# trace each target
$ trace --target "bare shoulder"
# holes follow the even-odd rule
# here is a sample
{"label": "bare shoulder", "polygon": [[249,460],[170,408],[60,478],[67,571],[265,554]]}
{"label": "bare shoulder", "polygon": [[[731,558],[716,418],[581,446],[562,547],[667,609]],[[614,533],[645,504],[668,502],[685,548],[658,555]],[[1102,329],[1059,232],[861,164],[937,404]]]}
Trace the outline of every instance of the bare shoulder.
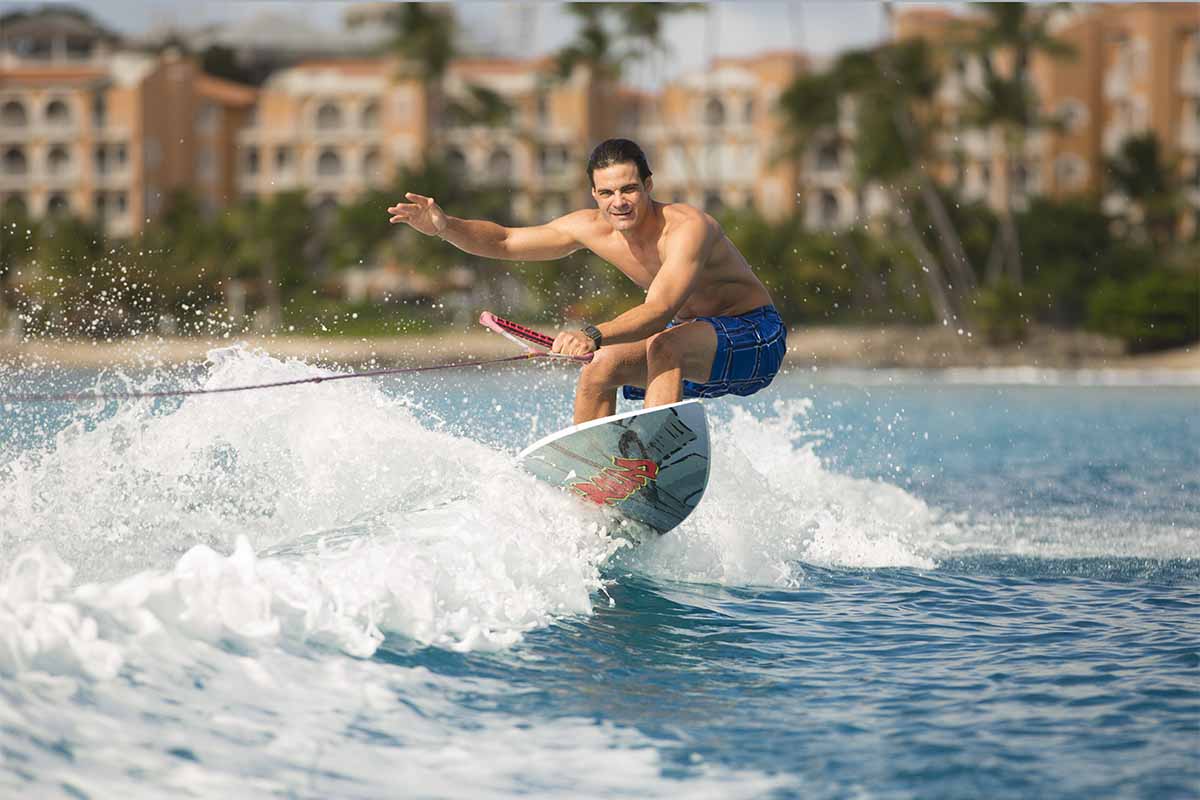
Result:
{"label": "bare shoulder", "polygon": [[566,214],[551,221],[547,224],[580,237],[597,234],[604,225],[597,209],[580,209]]}
{"label": "bare shoulder", "polygon": [[690,237],[699,236],[706,240],[723,234],[720,224],[709,214],[693,206],[683,203],[671,203],[663,205],[663,212],[665,224],[664,237],[669,239],[679,235]]}

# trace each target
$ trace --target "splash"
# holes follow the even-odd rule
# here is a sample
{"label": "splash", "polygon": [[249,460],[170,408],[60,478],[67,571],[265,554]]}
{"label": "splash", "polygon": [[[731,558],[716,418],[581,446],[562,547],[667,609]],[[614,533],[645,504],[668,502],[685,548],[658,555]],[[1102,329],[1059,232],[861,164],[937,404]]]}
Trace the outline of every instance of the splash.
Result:
{"label": "splash", "polygon": [[935,567],[930,545],[954,529],[939,512],[897,487],[878,481],[858,479],[827,470],[814,450],[822,433],[809,427],[810,400],[776,401],[773,416],[757,417],[736,406],[729,423],[713,422],[713,461],[709,487],[699,509],[673,534],[649,543],[627,557],[631,565],[668,579],[742,585],[791,586],[803,580],[801,562],[844,567]]}

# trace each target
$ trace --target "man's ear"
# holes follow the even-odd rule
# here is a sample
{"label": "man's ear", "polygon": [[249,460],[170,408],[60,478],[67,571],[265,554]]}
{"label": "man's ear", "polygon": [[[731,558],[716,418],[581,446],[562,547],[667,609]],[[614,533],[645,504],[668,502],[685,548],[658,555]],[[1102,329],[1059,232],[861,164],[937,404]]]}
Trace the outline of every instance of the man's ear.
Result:
{"label": "man's ear", "polygon": [[648,176],[644,182],[644,186],[647,193],[653,190],[653,176]]}
{"label": "man's ear", "polygon": [[597,193],[594,185],[590,188],[590,193],[597,205],[599,204]]}

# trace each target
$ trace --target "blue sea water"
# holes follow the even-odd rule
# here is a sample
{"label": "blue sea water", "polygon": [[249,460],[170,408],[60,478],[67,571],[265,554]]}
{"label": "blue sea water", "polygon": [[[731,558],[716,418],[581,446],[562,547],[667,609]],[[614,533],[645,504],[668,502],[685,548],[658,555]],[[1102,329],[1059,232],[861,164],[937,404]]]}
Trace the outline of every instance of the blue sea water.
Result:
{"label": "blue sea water", "polygon": [[[571,369],[558,366],[465,371],[175,400],[0,407],[0,796],[579,797],[1196,797],[1200,792],[1200,387],[1195,375],[1159,380],[1081,374],[794,372],[755,398],[707,402],[714,444],[712,484],[696,514],[672,534],[637,547],[609,537],[587,507],[513,470],[513,455],[531,440],[570,423]],[[192,369],[90,372],[0,369],[3,392],[208,388],[318,375],[322,368],[233,348]]]}

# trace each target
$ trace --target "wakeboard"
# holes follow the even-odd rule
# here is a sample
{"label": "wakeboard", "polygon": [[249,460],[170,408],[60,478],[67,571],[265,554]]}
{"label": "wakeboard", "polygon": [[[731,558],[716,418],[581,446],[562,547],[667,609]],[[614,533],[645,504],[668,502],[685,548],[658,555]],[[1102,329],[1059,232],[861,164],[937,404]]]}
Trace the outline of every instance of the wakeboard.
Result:
{"label": "wakeboard", "polygon": [[695,510],[708,484],[710,449],[705,411],[700,401],[693,399],[663,406],[617,414],[583,423],[542,438],[519,454],[519,463],[536,477],[580,496],[586,501],[611,509],[619,516],[642,524],[661,535],[675,528]]}

